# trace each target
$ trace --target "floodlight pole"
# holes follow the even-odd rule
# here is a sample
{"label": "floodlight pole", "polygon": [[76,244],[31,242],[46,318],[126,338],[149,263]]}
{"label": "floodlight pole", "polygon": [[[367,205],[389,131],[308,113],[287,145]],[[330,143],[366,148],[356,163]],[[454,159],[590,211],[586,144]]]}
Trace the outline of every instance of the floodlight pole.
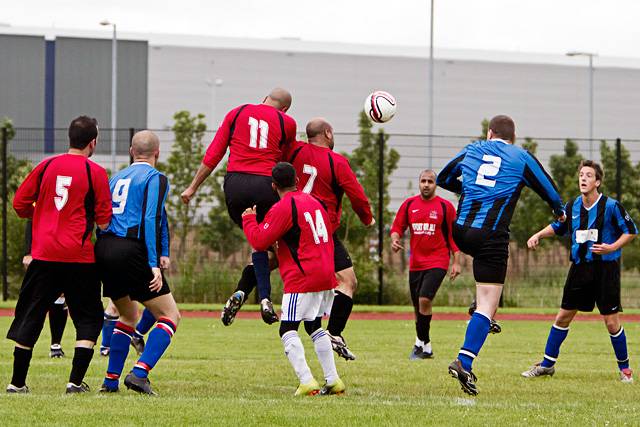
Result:
{"label": "floodlight pole", "polygon": [[570,57],[579,56],[585,56],[589,58],[589,158],[593,160],[593,146],[594,138],[593,134],[594,126],[594,73],[593,60],[594,56],[597,56],[597,53],[572,51],[565,54]]}
{"label": "floodlight pole", "polygon": [[433,133],[433,119],[434,115],[433,111],[434,107],[434,66],[433,49],[434,27],[434,0],[431,0],[430,17],[430,32],[429,55],[429,98],[428,113],[429,117],[428,122],[428,140],[427,163],[428,169],[432,169],[433,145],[432,137]]}
{"label": "floodlight pole", "polygon": [[112,174],[115,174],[116,170],[116,160],[117,146],[116,142],[117,134],[116,127],[117,129],[117,35],[116,24],[106,20],[100,22],[100,25],[113,27],[112,44],[112,55],[111,104],[111,162]]}

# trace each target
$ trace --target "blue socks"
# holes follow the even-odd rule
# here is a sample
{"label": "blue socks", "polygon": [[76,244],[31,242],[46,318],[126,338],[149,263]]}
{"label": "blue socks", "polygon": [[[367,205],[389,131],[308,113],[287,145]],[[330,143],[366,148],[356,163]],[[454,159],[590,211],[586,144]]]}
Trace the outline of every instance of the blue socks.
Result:
{"label": "blue socks", "polygon": [[155,324],[156,320],[152,313],[146,308],[145,308],[139,321],[135,328],[135,332],[141,336],[146,335],[153,326]]}
{"label": "blue socks", "polygon": [[176,330],[176,325],[169,319],[165,317],[160,317],[155,328],[150,332],[145,349],[140,358],[133,368],[133,374],[140,378],[147,378],[149,372],[156,364],[170,344],[172,338]]}
{"label": "blue socks", "polygon": [[104,315],[104,320],[102,330],[102,337],[101,348],[109,348],[111,340],[115,325],[118,320],[119,316],[114,316],[109,314],[105,312]]}
{"label": "blue socks", "polygon": [[619,369],[621,370],[624,369],[629,368],[629,361],[627,349],[627,345],[625,332],[623,327],[621,326],[619,331],[614,334],[610,334],[611,341],[616,357]]}
{"label": "blue socks", "polygon": [[117,322],[113,330],[113,334],[110,343],[110,349],[108,367],[104,382],[104,385],[111,390],[114,390],[118,388],[119,379],[123,370],[126,359],[128,355],[131,337],[134,332],[133,328],[120,322]]}
{"label": "blue socks", "polygon": [[486,314],[475,311],[472,316],[467,327],[465,338],[463,346],[460,350],[458,356],[462,366],[467,371],[471,371],[473,361],[477,356],[485,341],[488,335],[490,327],[490,317]]}
{"label": "blue socks", "polygon": [[257,289],[260,302],[264,298],[270,299],[271,290],[270,279],[269,260],[267,251],[260,252],[252,252],[252,260],[257,281]]}
{"label": "blue socks", "polygon": [[547,368],[554,366],[556,362],[559,355],[560,347],[567,336],[569,332],[569,328],[563,328],[558,326],[554,324],[551,328],[546,345],[544,357],[541,363],[541,366]]}

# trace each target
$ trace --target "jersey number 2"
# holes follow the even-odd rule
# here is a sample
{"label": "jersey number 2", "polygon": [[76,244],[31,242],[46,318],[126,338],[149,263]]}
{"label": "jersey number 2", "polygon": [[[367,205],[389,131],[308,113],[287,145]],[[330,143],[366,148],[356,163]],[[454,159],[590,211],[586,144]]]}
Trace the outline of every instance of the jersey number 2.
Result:
{"label": "jersey number 2", "polygon": [[[119,179],[115,184],[112,196],[112,206],[112,210],[113,214],[121,214],[124,212],[127,200],[130,183],[132,179]],[[113,205],[114,204],[118,204],[117,206]]]}
{"label": "jersey number 2", "polygon": [[306,221],[309,225],[311,229],[313,236],[315,244],[320,244],[320,238],[322,238],[323,242],[326,243],[328,242],[328,232],[320,210],[316,209],[315,212],[315,223],[310,212],[304,212],[304,216]]}
{"label": "jersey number 2", "polygon": [[491,187],[495,187],[496,181],[494,180],[488,179],[485,177],[494,177],[498,174],[501,164],[502,160],[500,157],[488,155],[484,155],[482,159],[485,163],[480,166],[477,173],[476,184]]}
{"label": "jersey number 2", "polygon": [[[250,129],[250,141],[249,146],[253,148],[258,148],[262,149],[267,148],[268,138],[269,126],[267,122],[263,120],[258,120],[252,117],[249,117],[248,122]],[[259,144],[258,141],[258,136],[259,138]]]}
{"label": "jersey number 2", "polygon": [[58,194],[54,198],[55,205],[58,211],[62,210],[62,209],[66,204],[68,200],[68,189],[72,182],[72,177],[68,176],[56,176],[56,194]]}

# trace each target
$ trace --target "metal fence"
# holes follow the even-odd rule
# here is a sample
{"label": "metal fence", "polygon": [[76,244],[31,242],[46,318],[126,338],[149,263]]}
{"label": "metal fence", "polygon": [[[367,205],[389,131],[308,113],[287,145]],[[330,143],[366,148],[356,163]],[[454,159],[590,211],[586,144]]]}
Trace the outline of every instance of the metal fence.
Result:
{"label": "metal fence", "polygon": [[[478,138],[468,135],[391,134],[386,144],[400,153],[398,167],[389,178],[390,210],[394,212],[405,198],[418,192],[418,174],[422,169],[431,168],[438,171],[467,144]],[[514,246],[511,251],[508,285],[505,290],[505,302],[515,305],[547,305],[557,303],[568,264],[568,255],[560,244],[540,255],[534,256]],[[173,279],[184,287],[182,295],[184,300],[203,300],[214,301],[224,298],[228,290],[232,289],[248,250],[246,246],[230,259],[221,259],[214,248],[201,247],[196,236],[189,235],[188,245],[196,249],[187,269],[176,266]],[[377,243],[386,241],[390,224],[380,220],[379,206],[372,206],[378,225],[378,237],[371,242],[373,257],[384,260],[370,277],[360,278],[361,283],[369,283],[370,303],[399,303],[407,300],[406,272],[407,266],[406,254],[394,255],[386,247]],[[3,151],[17,159],[24,159],[36,164],[44,158],[67,150],[68,142],[65,129],[17,128],[13,140],[3,139]],[[111,153],[111,129],[101,129],[98,146],[93,160],[108,169],[113,169],[114,157],[117,169],[129,163],[128,147],[135,129],[117,129],[115,157]],[[570,139],[576,143],[582,155],[598,160],[600,141],[569,137],[547,138],[531,138],[538,143],[536,155],[546,168],[552,155],[563,153],[566,139]],[[444,287],[439,295],[440,303],[459,305],[472,298],[473,286]],[[625,297],[626,305],[640,306],[640,281],[636,272],[624,271],[623,280],[628,291]],[[335,133],[336,151],[350,154],[359,144],[359,133]],[[624,145],[636,165],[640,160],[640,140],[610,138],[603,140],[612,147]],[[172,148],[174,136],[170,129],[154,130],[161,142],[161,161],[166,160]],[[3,256],[3,295],[7,297],[7,256]],[[197,215],[199,219],[206,218],[214,203],[203,204]],[[465,258],[465,283],[471,284],[470,262]],[[206,147],[216,132],[208,130],[202,140]],[[3,192],[3,218],[6,218],[8,196]],[[438,190],[440,195],[455,202],[457,198],[443,190]],[[209,276],[189,277],[194,271],[206,271]],[[7,233],[3,230],[3,254],[6,253]],[[177,196],[183,189],[172,187],[173,197]],[[607,170],[608,179],[615,179],[616,173]],[[215,282],[215,289],[211,289],[209,281]],[[594,155],[588,154],[592,146]],[[187,274],[178,273],[191,269]],[[8,221],[3,220],[3,229]],[[7,162],[3,156],[3,166]]]}

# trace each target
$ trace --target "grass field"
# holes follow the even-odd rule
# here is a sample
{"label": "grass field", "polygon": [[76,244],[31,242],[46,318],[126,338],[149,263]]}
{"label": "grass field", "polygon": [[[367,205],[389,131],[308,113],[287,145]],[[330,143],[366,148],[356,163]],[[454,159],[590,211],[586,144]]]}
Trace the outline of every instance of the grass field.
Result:
{"label": "grass field", "polygon": [[[296,379],[283,353],[276,326],[267,326],[257,320],[239,320],[227,329],[216,319],[191,319],[183,319],[172,345],[150,377],[160,397],[145,397],[127,391],[102,397],[97,392],[108,361],[96,356],[86,379],[93,392],[80,396],[63,395],[71,360],[73,330],[70,324],[63,343],[68,357],[62,360],[48,359],[48,335],[46,330],[35,349],[28,381],[32,391],[31,395],[0,395],[0,418],[2,424],[63,425],[283,425],[348,425],[636,425],[640,424],[640,385],[625,385],[618,382],[615,360],[606,330],[601,322],[576,322],[563,348],[556,375],[552,378],[524,379],[518,374],[541,357],[549,326],[548,322],[504,321],[502,334],[489,337],[474,369],[479,378],[479,397],[470,398],[461,392],[456,381],[447,376],[446,369],[463,340],[465,321],[435,321],[432,330],[435,359],[409,362],[408,355],[414,339],[413,323],[405,321],[352,321],[346,333],[351,347],[359,358],[355,362],[337,361],[338,369],[348,388],[345,396],[294,398]],[[11,379],[12,343],[4,339],[0,346],[0,383],[5,384]],[[640,327],[636,324],[626,324],[633,367],[637,367]],[[316,377],[321,381],[321,371],[308,337],[303,336],[309,362]],[[11,318],[0,316],[0,329],[6,332]],[[129,370],[135,360],[131,353],[125,369]]]}

